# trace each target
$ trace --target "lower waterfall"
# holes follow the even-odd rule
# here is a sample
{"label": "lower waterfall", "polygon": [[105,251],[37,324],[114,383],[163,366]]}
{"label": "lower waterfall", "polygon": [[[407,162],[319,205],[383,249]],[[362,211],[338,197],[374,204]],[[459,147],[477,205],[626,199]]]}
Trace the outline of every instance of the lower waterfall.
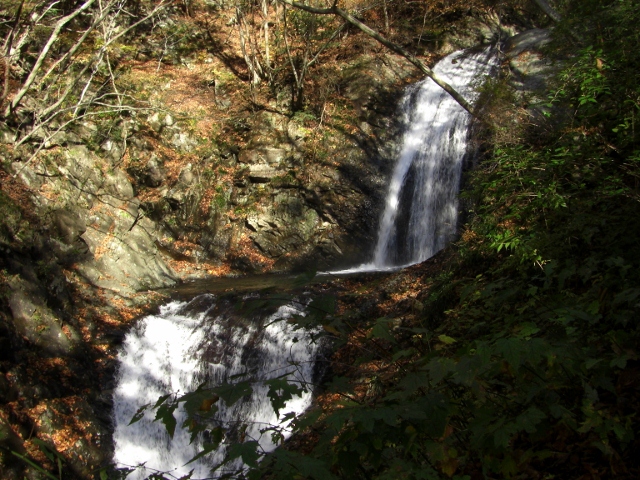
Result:
{"label": "lower waterfall", "polygon": [[[200,384],[220,385],[245,372],[251,372],[253,392],[228,408],[222,399],[216,403],[219,408],[211,428],[222,426],[231,442],[240,430],[244,439],[258,442],[262,451],[268,452],[275,448],[270,432],[264,429],[281,423],[268,400],[266,380],[284,376],[290,381],[306,386],[313,382],[315,361],[320,347],[311,337],[314,332],[297,329],[286,320],[295,315],[304,315],[304,304],[295,301],[280,307],[274,312],[249,319],[238,314],[232,305],[220,302],[212,295],[201,295],[188,302],[173,302],[161,307],[160,313],[142,318],[126,336],[118,357],[120,364],[113,396],[114,410],[114,461],[119,468],[136,468],[126,479],[140,480],[160,471],[178,479],[194,469],[192,479],[215,478],[226,472],[219,470],[212,474],[210,469],[224,460],[226,448],[224,440],[219,449],[193,463],[184,465],[202,449],[202,441],[190,442],[190,433],[181,427],[186,417],[185,412],[179,409],[174,413],[177,423],[173,440],[168,434],[163,424],[154,420],[154,413],[148,410],[139,422],[129,425],[138,408],[146,404],[154,405],[160,396],[173,392],[185,393],[196,390]],[[294,396],[280,412],[280,417],[289,412],[302,413],[311,405],[312,393],[308,390],[299,397]],[[242,470],[242,462],[224,465],[225,471]]]}
{"label": "lower waterfall", "polygon": [[[350,269],[330,272],[335,274],[394,269],[424,261],[446,246],[455,236],[457,224],[459,187],[464,157],[468,150],[468,133],[471,117],[455,100],[432,80],[428,78],[407,88],[400,104],[400,111],[405,128],[397,161],[389,185],[384,208],[378,228],[378,237],[371,262]],[[442,59],[433,69],[436,74],[447,82],[472,104],[476,99],[477,93],[474,89],[497,64],[497,58],[492,47],[478,53],[456,52]]]}

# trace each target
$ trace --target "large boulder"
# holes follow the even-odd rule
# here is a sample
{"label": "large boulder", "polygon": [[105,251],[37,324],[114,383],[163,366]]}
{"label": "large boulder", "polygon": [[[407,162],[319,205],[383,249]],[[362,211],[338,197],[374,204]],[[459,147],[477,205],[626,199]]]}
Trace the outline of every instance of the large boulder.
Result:
{"label": "large boulder", "polygon": [[549,83],[554,77],[559,67],[544,52],[544,48],[551,40],[552,31],[548,29],[532,29],[509,38],[505,45],[505,55],[508,61],[510,74],[509,83],[514,90],[526,109],[529,123],[540,126],[547,125],[545,128],[550,131],[556,127],[549,125],[549,112],[548,99]]}
{"label": "large boulder", "polygon": [[541,49],[551,41],[551,31],[547,29],[531,29],[508,39],[505,46],[505,55],[508,60],[513,77],[512,83],[520,92],[535,93],[545,90],[547,83],[553,72],[553,65],[551,60],[542,53]]}
{"label": "large boulder", "polygon": [[60,319],[50,308],[46,302],[46,295],[40,285],[21,276],[15,276],[9,280],[8,304],[12,314],[13,322],[18,334],[34,345],[40,348],[42,352],[54,357],[70,355],[79,344],[81,340],[80,336],[71,325],[65,324]]}
{"label": "large boulder", "polygon": [[13,168],[32,190],[34,203],[42,209],[43,216],[49,215],[53,229],[53,237],[48,244],[61,260],[71,264],[94,285],[120,293],[130,293],[137,290],[163,287],[175,283],[175,278],[158,251],[154,236],[158,226],[139,209],[140,203],[134,196],[133,187],[126,173],[91,152],[84,146],[76,145],[64,151],[58,162],[47,164],[34,163],[28,164],[17,162]]}
{"label": "large boulder", "polygon": [[251,232],[250,237],[262,253],[271,258],[278,258],[284,255],[294,253],[298,254],[305,250],[309,251],[313,246],[312,237],[321,222],[318,213],[307,205],[301,197],[293,193],[283,191],[276,195],[272,206],[259,213],[248,215],[246,221],[246,226]]}

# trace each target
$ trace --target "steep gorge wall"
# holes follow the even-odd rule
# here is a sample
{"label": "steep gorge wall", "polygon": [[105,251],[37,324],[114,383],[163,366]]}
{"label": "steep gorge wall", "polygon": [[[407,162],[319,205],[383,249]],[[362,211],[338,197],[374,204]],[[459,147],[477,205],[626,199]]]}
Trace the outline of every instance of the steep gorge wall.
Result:
{"label": "steep gorge wall", "polygon": [[[414,78],[415,72],[400,58],[382,52],[365,38],[361,54],[342,63],[336,72],[334,93],[320,115],[303,111],[292,116],[277,99],[260,105],[240,103],[234,81],[223,75],[219,59],[209,56],[184,58],[145,77],[154,109],[106,122],[87,122],[52,137],[39,157],[31,160],[31,151],[14,149],[12,131],[3,129],[3,154],[0,282],[3,288],[0,318],[0,417],[9,427],[3,445],[46,463],[36,446],[26,441],[33,433],[63,453],[74,476],[87,479],[89,470],[108,460],[108,417],[115,347],[128,324],[157,298],[147,290],[210,274],[335,266],[364,260],[372,247],[387,174],[392,168],[399,126],[393,118],[401,86]],[[470,45],[505,33],[499,25],[477,22],[437,47],[444,53],[458,45]],[[24,464],[3,451],[1,472],[5,478],[22,478]],[[196,106],[170,103],[183,89],[189,97],[197,97]],[[210,70],[217,71],[213,94],[206,81]],[[64,436],[78,440],[65,444]]]}

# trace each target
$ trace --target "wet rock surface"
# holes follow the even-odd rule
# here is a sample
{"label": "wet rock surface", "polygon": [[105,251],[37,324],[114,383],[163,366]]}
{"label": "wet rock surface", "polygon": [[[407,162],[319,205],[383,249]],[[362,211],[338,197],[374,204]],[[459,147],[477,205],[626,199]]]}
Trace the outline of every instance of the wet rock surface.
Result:
{"label": "wet rock surface", "polygon": [[543,91],[552,72],[553,61],[542,53],[542,49],[551,42],[551,31],[547,29],[531,29],[509,38],[505,45],[505,55],[508,61],[513,77],[512,83],[518,91],[528,93]]}
{"label": "wet rock surface", "polygon": [[[564,61],[555,59],[545,51],[552,41],[552,29],[535,29],[527,30],[511,37],[505,43],[505,57],[508,70],[508,83],[526,113],[526,118],[522,119],[520,123],[534,125],[538,128],[538,134],[545,131],[553,131],[559,125],[553,124],[566,116],[558,111],[556,115],[550,115],[551,106],[547,96],[550,88],[550,83]],[[513,131],[517,131],[518,127],[514,126]]]}

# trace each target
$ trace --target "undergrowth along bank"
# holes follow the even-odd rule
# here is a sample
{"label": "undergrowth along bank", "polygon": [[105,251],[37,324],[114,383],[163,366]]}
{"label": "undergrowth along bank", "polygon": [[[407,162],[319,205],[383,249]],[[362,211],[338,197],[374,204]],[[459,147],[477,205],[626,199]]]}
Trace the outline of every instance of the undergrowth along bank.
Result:
{"label": "undergrowth along bank", "polygon": [[[422,300],[421,314],[402,320],[389,307],[379,319],[339,317],[330,326],[352,344],[357,331],[365,332],[348,376],[353,388],[345,391],[346,379],[334,378],[333,389],[344,397],[338,405],[321,413],[317,423],[312,423],[318,441],[311,453],[291,461],[293,452],[276,452],[261,468],[278,470],[277,476],[296,471],[313,478],[638,478],[637,406],[639,401],[638,327],[640,211],[638,203],[639,143],[636,121],[640,104],[638,12],[631,1],[570,2],[549,53],[562,59],[561,70],[548,94],[546,128],[526,127],[511,136],[499,135],[500,122],[485,132],[491,148],[480,168],[471,175],[469,195],[476,207],[447,269],[416,297]],[[488,109],[505,107],[496,102],[518,99],[498,95]],[[303,462],[320,462],[326,467],[301,470]],[[353,387],[353,378],[368,382]],[[300,430],[311,424],[301,421]]]}

